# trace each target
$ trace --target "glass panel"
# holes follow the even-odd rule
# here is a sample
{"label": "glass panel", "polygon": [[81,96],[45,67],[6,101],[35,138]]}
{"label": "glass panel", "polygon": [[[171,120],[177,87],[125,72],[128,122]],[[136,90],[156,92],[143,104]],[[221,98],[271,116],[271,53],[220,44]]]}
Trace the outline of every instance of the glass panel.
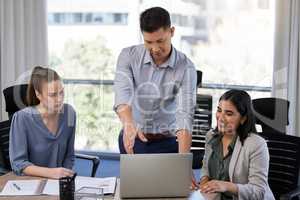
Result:
{"label": "glass panel", "polygon": [[113,110],[114,94],[113,96],[112,86],[86,84],[88,85],[80,84],[65,84],[65,101],[73,106],[77,112],[77,122],[76,137],[75,148],[82,150],[97,150],[118,152],[118,146],[117,137],[121,129],[121,125],[117,116]]}
{"label": "glass panel", "polygon": [[84,17],[85,15],[85,22],[87,23],[91,23],[92,22],[92,18],[93,14],[91,13],[85,13]]}
{"label": "glass panel", "polygon": [[73,23],[82,23],[83,21],[82,17],[83,19],[83,14],[81,13],[73,13],[73,17],[72,15],[73,19],[73,21],[72,19]]}
{"label": "glass panel", "polygon": [[258,0],[258,8],[263,9],[269,9],[270,4],[269,1],[270,0]]}
{"label": "glass panel", "polygon": [[[75,147],[79,150],[86,150],[118,152],[118,135],[121,129],[121,124],[116,114],[112,109],[114,100],[114,94],[112,89],[112,85],[77,84],[65,84],[65,89],[66,93],[65,97],[65,101],[73,106],[77,112],[77,126]],[[215,118],[215,114],[220,96],[227,90],[223,89],[211,89],[201,88],[197,91],[202,94],[208,94],[213,96],[213,111],[212,126],[216,126]],[[270,97],[270,92],[248,91],[252,99],[264,97]]]}
{"label": "glass panel", "polygon": [[[213,83],[270,87],[272,83],[274,15],[274,1],[264,0],[253,1],[249,0],[114,0],[107,1],[86,0],[48,0],[48,37],[50,66],[57,70],[64,79],[84,79],[91,84],[70,84],[66,85],[68,95],[66,100],[72,104],[76,109],[78,116],[76,149],[117,151],[117,138],[120,128],[119,120],[112,110],[113,102],[112,86],[93,85],[92,80],[113,80],[117,58],[122,48],[144,42],[139,29],[139,15],[144,9],[154,6],[161,6],[167,8],[171,15],[172,23],[176,29],[172,42],[173,46],[184,53],[194,62],[197,69],[203,71],[203,83]],[[199,92],[213,94],[215,103],[224,90],[201,88]],[[264,96],[270,96],[270,92],[258,92],[253,94],[253,97]]]}

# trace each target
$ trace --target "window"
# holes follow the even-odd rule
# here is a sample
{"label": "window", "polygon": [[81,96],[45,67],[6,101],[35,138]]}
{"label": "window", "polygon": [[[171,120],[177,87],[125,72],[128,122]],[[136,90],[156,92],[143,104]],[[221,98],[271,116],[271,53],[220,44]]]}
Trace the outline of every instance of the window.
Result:
{"label": "window", "polygon": [[194,20],[193,27],[194,25],[195,29],[200,30],[205,30],[207,27],[207,22],[205,17],[201,17],[193,16],[193,22]]}
{"label": "window", "polygon": [[258,8],[261,9],[269,9],[270,4],[269,6],[269,0],[258,0]]}
{"label": "window", "polygon": [[91,23],[92,22],[92,18],[93,14],[91,13],[87,13],[83,16],[85,16],[85,22],[87,23]]}
{"label": "window", "polygon": [[73,21],[74,24],[78,23],[82,23],[83,21],[83,14],[81,13],[73,13],[72,16],[73,20],[71,20],[71,24]]}
{"label": "window", "polygon": [[217,11],[223,11],[227,9],[228,0],[214,0],[213,6],[214,4],[214,9]]}
{"label": "window", "polygon": [[93,16],[93,21],[96,23],[102,23],[103,21],[103,15],[100,13],[95,13]]}
{"label": "window", "polygon": [[188,26],[188,17],[186,16],[180,16],[180,23],[179,21],[180,26]]}
{"label": "window", "polygon": [[178,14],[172,14],[171,16],[171,20],[174,25],[185,27],[193,26],[194,22],[194,17],[192,16],[189,17],[184,15]]}
{"label": "window", "polygon": [[194,62],[197,69],[203,71],[203,87],[198,92],[212,95],[215,109],[218,98],[225,91],[223,87],[247,88],[253,98],[269,96],[272,79],[274,2],[266,0],[177,0],[145,0],[141,1],[121,0],[100,1],[90,0],[48,0],[48,33],[49,55],[50,65],[65,79],[66,101],[75,107],[78,117],[76,141],[76,149],[118,152],[118,144],[117,140],[121,125],[118,118],[112,109],[114,100],[114,96],[112,88],[117,57],[122,48],[143,42],[139,27],[139,15],[144,9],[154,6],[163,6],[171,13],[171,20],[176,29],[175,34],[172,40],[174,47],[182,51]]}
{"label": "window", "polygon": [[59,13],[55,13],[54,16],[54,23],[65,23],[65,16],[63,14]]}
{"label": "window", "polygon": [[122,15],[120,13],[116,13],[115,15],[114,13],[114,22],[116,23],[120,23],[122,20]]}
{"label": "window", "polygon": [[127,24],[127,14],[121,13],[114,13],[113,15],[114,21],[113,19],[114,24]]}
{"label": "window", "polygon": [[102,25],[100,24],[115,25],[113,24],[126,25],[127,23],[127,17],[128,17],[127,13],[101,13],[98,12],[94,13],[49,13],[48,16],[48,24],[51,25],[60,25],[58,24],[65,25],[72,25],[83,24],[81,25],[93,24],[98,25],[96,24]]}

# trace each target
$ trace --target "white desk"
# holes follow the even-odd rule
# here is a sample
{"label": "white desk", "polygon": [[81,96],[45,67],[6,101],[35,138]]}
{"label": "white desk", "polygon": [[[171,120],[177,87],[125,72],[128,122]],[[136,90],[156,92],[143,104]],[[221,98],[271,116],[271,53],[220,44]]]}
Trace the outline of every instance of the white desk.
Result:
{"label": "white desk", "polygon": [[[188,198],[160,198],[162,199],[156,198],[147,198],[147,200],[220,200],[220,195],[218,194],[202,194],[198,189],[197,191],[193,191]],[[119,179],[117,182],[116,192],[115,195],[114,200],[119,200],[121,199],[119,195],[120,194],[119,189]],[[141,200],[139,199],[125,199],[128,200]]]}
{"label": "white desk", "polygon": [[[162,200],[169,200],[167,199],[176,200],[219,200],[219,195],[215,194],[202,194],[198,191],[195,191],[191,193],[191,195],[187,198],[163,198]],[[0,197],[0,200],[50,200],[59,200],[59,197],[57,196],[12,196],[10,197]],[[21,180],[38,179],[42,179],[38,177],[24,176],[17,176],[11,172],[9,173],[4,175],[0,177],[0,188],[2,192],[2,190],[8,180]],[[105,199],[116,200],[120,200],[119,191],[119,181],[118,179],[116,189],[115,196],[106,196]],[[151,199],[154,200],[159,200],[161,199]],[[147,200],[152,200],[148,198],[147,198]],[[130,199],[125,199],[128,200]]]}

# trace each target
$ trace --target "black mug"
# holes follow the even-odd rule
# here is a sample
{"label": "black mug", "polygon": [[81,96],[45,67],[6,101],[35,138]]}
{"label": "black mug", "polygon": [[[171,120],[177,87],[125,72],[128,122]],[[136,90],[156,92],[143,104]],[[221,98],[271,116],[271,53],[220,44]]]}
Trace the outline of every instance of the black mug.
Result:
{"label": "black mug", "polygon": [[75,200],[74,196],[75,188],[75,181],[76,173],[71,177],[63,177],[59,179],[59,190],[60,200]]}

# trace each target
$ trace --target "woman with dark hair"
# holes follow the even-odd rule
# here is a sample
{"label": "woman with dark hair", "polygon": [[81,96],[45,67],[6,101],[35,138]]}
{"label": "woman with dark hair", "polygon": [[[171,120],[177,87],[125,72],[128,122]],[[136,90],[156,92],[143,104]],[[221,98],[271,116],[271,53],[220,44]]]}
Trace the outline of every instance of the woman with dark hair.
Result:
{"label": "woman with dark hair", "polygon": [[220,193],[222,200],[231,200],[235,199],[244,200],[273,200],[275,199],[268,185],[268,177],[269,155],[267,145],[264,139],[256,134],[254,114],[253,116],[251,99],[247,92],[240,90],[231,90],[224,93],[220,98],[216,114],[217,126],[215,130],[208,132],[206,138],[205,155],[203,161],[203,165],[200,183],[201,192],[208,193]]}
{"label": "woman with dark hair", "polygon": [[15,113],[13,117],[11,126],[9,150],[12,169],[17,175],[27,175],[44,177],[57,179],[66,176],[71,176],[75,173],[72,170],[74,162],[74,142],[75,132],[76,114],[73,108],[69,105],[63,103],[64,99],[64,89],[60,77],[54,70],[37,66],[33,69],[27,92],[27,103],[29,106]]}

